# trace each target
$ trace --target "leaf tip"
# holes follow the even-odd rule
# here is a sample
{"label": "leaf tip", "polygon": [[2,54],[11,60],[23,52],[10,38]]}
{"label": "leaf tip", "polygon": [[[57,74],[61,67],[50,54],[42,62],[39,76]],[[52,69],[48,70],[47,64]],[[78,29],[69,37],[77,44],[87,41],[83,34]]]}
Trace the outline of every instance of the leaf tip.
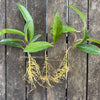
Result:
{"label": "leaf tip", "polygon": [[18,6],[21,4],[17,3],[15,4]]}

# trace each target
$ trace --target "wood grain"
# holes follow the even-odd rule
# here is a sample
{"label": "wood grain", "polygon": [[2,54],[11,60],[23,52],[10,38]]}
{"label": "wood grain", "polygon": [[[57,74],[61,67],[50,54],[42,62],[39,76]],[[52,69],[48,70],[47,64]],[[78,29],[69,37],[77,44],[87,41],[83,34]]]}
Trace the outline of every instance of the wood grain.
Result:
{"label": "wood grain", "polygon": [[[23,79],[22,78],[24,74],[25,70],[25,59],[21,57],[25,55],[24,54],[22,50],[18,48],[7,47],[7,100],[25,100],[25,83]],[[7,28],[12,28],[16,29],[23,30],[24,24],[25,24],[24,19],[23,19],[21,14],[16,4],[16,3],[20,3],[24,5],[25,5],[25,1],[19,0],[15,1],[17,0],[7,0],[6,3],[6,10],[7,8],[6,15],[6,20],[7,18],[6,22]],[[9,34],[8,36],[7,34],[7,38],[22,38],[21,36]]]}
{"label": "wood grain", "polygon": [[[86,100],[86,72],[87,62],[86,64],[87,58],[86,53],[82,52],[79,50],[75,48],[74,48],[69,52],[68,57],[68,63],[70,67],[70,69],[68,77],[68,93],[67,91],[68,95],[67,93],[68,97],[68,100]],[[73,11],[70,7],[69,10],[69,25],[77,29],[77,30],[81,30],[83,29],[83,25],[81,20],[78,15],[77,15],[75,11]],[[69,4],[71,4],[75,6],[87,16],[87,0],[82,1],[78,0],[69,0]],[[73,39],[74,39],[72,35],[69,35],[68,42],[69,45],[71,45],[73,41]],[[84,35],[79,36],[81,37]]]}
{"label": "wood grain", "polygon": [[[48,51],[48,57],[53,60],[55,61],[50,61],[50,62],[55,69],[56,71],[57,67],[60,63],[60,62],[63,58],[65,53],[66,47],[66,38],[64,33],[59,40],[55,43],[53,48],[49,48]],[[48,26],[50,31],[50,26],[52,26],[53,19],[55,14],[56,14],[57,11],[60,13],[61,17],[63,20],[63,24],[65,24],[66,12],[66,0],[48,0]],[[48,100],[64,100],[65,98],[65,83],[66,82],[62,81],[63,82],[57,85],[58,84],[54,84],[54,87],[52,88],[48,86],[47,91],[48,94],[47,95]],[[48,34],[48,41],[51,42],[52,42],[52,35],[50,34]]]}
{"label": "wood grain", "polygon": [[[61,81],[63,82],[59,84],[53,84],[54,86],[53,88],[48,86],[47,89],[45,89],[37,85],[36,89],[30,93],[28,93],[29,89],[30,89],[30,85],[28,83],[28,88],[25,87],[25,83],[23,79],[22,78],[25,72],[25,60],[23,56],[25,55],[21,49],[14,48],[10,47],[7,47],[5,51],[5,46],[4,46],[0,44],[0,100],[53,100],[65,100],[65,81]],[[88,60],[87,58],[87,54],[75,48],[74,48],[69,52],[68,57],[68,63],[70,67],[70,69],[68,77],[68,87],[67,92],[68,100],[86,100],[86,93],[88,93],[87,96],[87,100],[99,100],[100,98],[100,56],[98,55],[89,55]],[[20,3],[27,7],[27,8],[32,16],[35,26],[35,35],[40,34],[42,35],[40,39],[37,40],[41,41],[40,40],[46,41],[46,8],[46,0],[23,0],[25,1],[19,0],[0,0],[0,30],[6,27],[9,28],[13,28],[21,30],[23,30],[25,22],[16,4],[16,3]],[[89,5],[88,4],[88,0],[82,0],[84,1],[78,0],[69,0],[69,4],[72,4],[78,8],[87,16],[88,12],[87,13],[88,5],[89,7],[89,30],[90,38],[95,38],[99,40],[100,38],[100,27],[99,29],[100,23],[100,4],[99,6],[100,2],[99,0],[89,0]],[[48,57],[53,61],[49,60],[49,61],[53,66],[53,67],[57,68],[65,53],[66,47],[66,38],[65,34],[63,34],[58,42],[55,43],[53,48],[49,48],[48,51]],[[63,21],[63,24],[65,24],[66,19],[66,0],[48,0],[48,29],[52,24],[54,16],[57,11],[59,12]],[[78,30],[82,30],[83,25],[81,20],[74,10],[73,11],[70,7],[69,14],[69,25],[77,29]],[[31,54],[34,56],[40,57],[44,57],[44,51],[39,52]],[[36,58],[37,64],[38,62],[42,70],[44,59],[38,58]],[[8,38],[20,38],[22,39],[23,37],[17,35],[7,34],[6,36]],[[69,33],[70,34],[68,38],[68,47],[73,41],[73,36]],[[52,43],[52,35],[48,33],[48,41]],[[0,40],[4,38],[5,38],[5,35],[1,36],[0,35]],[[87,60],[88,62],[88,76],[86,76],[87,74]],[[87,86],[86,81],[87,77],[88,79],[88,87],[85,86]],[[87,89],[89,91],[86,91],[86,87]],[[5,2],[6,4],[6,9],[5,6]],[[7,73],[5,72],[7,69]],[[5,90],[5,86],[7,87]],[[83,35],[79,36],[82,37]],[[4,92],[6,91],[7,93]]]}
{"label": "wood grain", "polygon": [[[29,0],[29,1],[27,0],[27,8],[30,13],[32,16],[34,23],[35,31],[35,35],[40,34],[41,34],[41,37],[37,40],[40,41],[46,41],[46,0]],[[28,95],[27,100],[46,100],[45,94],[45,90],[44,88],[39,86],[38,84],[37,87],[34,91],[33,91],[30,93],[28,93]],[[31,55],[38,57],[44,57],[44,51],[39,51],[41,52],[34,53]],[[37,63],[39,64],[41,69],[42,69],[44,61],[44,59],[38,58],[36,58]],[[29,87],[28,86],[28,91],[29,91]]]}
{"label": "wood grain", "polygon": [[[88,100],[99,100],[100,98],[100,55],[89,55],[89,71],[88,76],[89,74],[88,80],[89,78],[88,83]],[[99,29],[100,25],[100,16],[99,18],[100,14],[100,1],[98,0],[90,0],[89,7],[90,8],[89,11],[89,26],[90,34],[90,38],[94,38],[100,40],[100,27]]]}
{"label": "wood grain", "polygon": [[[0,100],[5,100],[5,47],[0,44]],[[0,1],[0,29],[1,31],[4,27],[5,29],[5,1]],[[4,34],[3,36],[0,36],[0,40],[4,38],[5,38]]]}

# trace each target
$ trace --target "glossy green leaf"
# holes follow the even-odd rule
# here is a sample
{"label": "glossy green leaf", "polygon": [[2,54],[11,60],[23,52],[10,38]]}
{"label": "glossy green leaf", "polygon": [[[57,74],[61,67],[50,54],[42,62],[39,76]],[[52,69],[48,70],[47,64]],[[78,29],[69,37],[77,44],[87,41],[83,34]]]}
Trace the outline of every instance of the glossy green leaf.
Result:
{"label": "glossy green leaf", "polygon": [[72,28],[73,27],[63,25],[63,33],[67,33],[68,32],[72,33],[76,31],[76,29]]}
{"label": "glossy green leaf", "polygon": [[25,39],[24,37],[25,41],[28,41],[27,35],[27,31],[29,26],[30,21],[27,21],[24,27]]}
{"label": "glossy green leaf", "polygon": [[[63,25],[62,28],[62,33],[67,33],[68,32],[72,33],[76,31],[77,30],[72,27]],[[50,32],[50,34],[53,34],[53,29],[51,29]]]}
{"label": "glossy green leaf", "polygon": [[27,46],[26,47],[24,50],[24,52],[37,52],[45,49],[52,46],[53,45],[48,42],[42,41],[37,41],[39,42],[35,42],[31,43]]}
{"label": "glossy green leaf", "polygon": [[39,34],[35,36],[34,36],[32,40],[31,39],[30,43],[34,42],[39,38],[42,36]]}
{"label": "glossy green leaf", "polygon": [[26,22],[29,21],[30,21],[28,29],[29,33],[29,40],[31,41],[34,35],[34,25],[33,20],[30,14],[26,8],[22,5],[17,3],[17,5],[24,18]]}
{"label": "glossy green leaf", "polygon": [[14,42],[2,42],[1,44],[9,46],[15,47],[23,49],[23,46],[18,43]]}
{"label": "glossy green leaf", "polygon": [[6,34],[4,33],[9,33],[14,34],[23,35],[24,37],[24,33],[20,31],[19,30],[6,28],[6,29],[1,30],[0,32],[0,36]]}
{"label": "glossy green leaf", "polygon": [[100,40],[90,38],[86,40],[99,44],[100,44]]}
{"label": "glossy green leaf", "polygon": [[90,44],[80,44],[76,46],[79,50],[83,51],[90,54],[100,54],[100,48],[97,47],[97,46]]}
{"label": "glossy green leaf", "polygon": [[75,44],[78,45],[82,43],[88,39],[89,38],[89,34],[87,29],[84,29],[84,36],[82,40]]}
{"label": "glossy green leaf", "polygon": [[66,7],[69,7],[76,11],[77,15],[78,14],[82,20],[85,26],[86,24],[85,16],[78,8],[74,7],[76,6],[70,5]]}
{"label": "glossy green leaf", "polygon": [[62,33],[62,21],[60,16],[58,12],[57,12],[54,18],[53,23],[53,42],[55,43],[60,37]]}
{"label": "glossy green leaf", "polygon": [[9,42],[19,41],[22,42],[24,40],[12,38],[5,38],[7,39],[2,39],[0,42],[0,43]]}

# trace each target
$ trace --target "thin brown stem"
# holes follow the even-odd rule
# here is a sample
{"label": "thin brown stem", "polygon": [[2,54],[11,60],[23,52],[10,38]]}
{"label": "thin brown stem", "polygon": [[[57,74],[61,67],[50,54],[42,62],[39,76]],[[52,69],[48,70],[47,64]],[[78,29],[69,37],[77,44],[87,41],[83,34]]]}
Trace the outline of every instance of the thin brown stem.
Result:
{"label": "thin brown stem", "polygon": [[23,42],[26,47],[27,45],[27,44],[23,39],[22,42]]}

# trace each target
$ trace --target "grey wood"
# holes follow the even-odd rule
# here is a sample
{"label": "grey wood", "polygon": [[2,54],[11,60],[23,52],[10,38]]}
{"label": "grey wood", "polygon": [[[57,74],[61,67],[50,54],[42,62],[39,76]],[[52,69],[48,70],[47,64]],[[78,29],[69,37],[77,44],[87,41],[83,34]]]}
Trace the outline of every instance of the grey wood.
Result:
{"label": "grey wood", "polygon": [[[47,89],[41,87],[37,85],[36,89],[30,93],[28,93],[29,89],[30,89],[30,85],[25,83],[24,79],[23,81],[23,76],[25,72],[25,59],[23,56],[25,55],[21,49],[9,47],[7,46],[6,51],[4,46],[0,44],[0,100],[53,100],[65,100],[65,88],[66,86],[65,81],[61,81],[63,82],[59,84],[53,84],[54,87],[51,87],[47,86]],[[66,0],[48,0],[48,15],[46,20],[46,0],[23,0],[25,1],[20,0],[16,1],[17,0],[1,0],[0,3],[0,30],[6,27],[9,28],[13,28],[21,30],[23,30],[25,22],[16,4],[16,3],[20,3],[27,7],[34,20],[35,28],[35,35],[39,34],[43,35],[37,40],[42,40],[46,41],[46,30],[48,30],[49,31],[53,21],[54,16],[57,11],[60,12],[61,17],[63,21],[63,24],[65,24],[66,18]],[[70,69],[68,77],[67,94],[68,100],[86,100],[86,93],[88,93],[87,96],[87,100],[99,100],[100,98],[100,84],[99,86],[100,80],[100,56],[98,55],[89,55],[89,58],[87,59],[87,54],[75,48],[74,48],[69,52],[68,57],[68,62]],[[98,0],[85,0],[81,1],[77,0],[69,0],[69,4],[72,4],[78,8],[87,16],[88,12],[86,11],[89,10],[89,29],[90,38],[95,38],[99,40],[100,38],[100,27],[99,29],[100,24],[99,19],[100,21],[100,6],[99,8],[100,1]],[[53,65],[53,67],[57,68],[65,53],[66,47],[66,38],[65,34],[63,34],[60,39],[59,41],[54,44],[54,47],[48,49],[48,57],[50,58],[49,62]],[[82,30],[83,25],[81,20],[77,14],[70,7],[69,14],[69,25],[77,29],[78,30]],[[40,58],[36,58],[37,64],[38,62],[42,70],[44,59]],[[17,35],[7,34],[6,36],[8,38],[20,38],[22,39],[23,37]],[[44,51],[42,51],[37,53],[33,53],[32,55],[37,57],[40,56],[44,57]],[[70,34],[68,40],[68,47],[73,41],[73,36],[69,33]],[[52,43],[52,34],[48,34],[48,41]],[[5,35],[1,36],[0,35],[0,40],[4,38],[5,38]],[[86,76],[87,74],[87,62],[88,60],[88,76]],[[88,79],[88,87],[87,88],[86,82],[87,77]],[[46,21],[47,19],[48,23],[46,25]],[[88,90],[89,91],[86,91],[86,87]],[[5,2],[6,4],[6,9],[5,6]],[[48,25],[48,28],[45,26]],[[82,33],[81,38],[83,35]],[[88,4],[89,1],[89,5]]]}
{"label": "grey wood", "polygon": [[[5,47],[1,45],[0,46],[0,100],[5,100]],[[4,27],[5,29],[5,1],[0,1],[0,29],[1,31]],[[3,36],[0,36],[0,40],[4,38],[5,38],[4,34]]]}
{"label": "grey wood", "polygon": [[[55,43],[53,48],[49,48],[48,51],[48,56],[51,60],[52,58],[52,61],[49,61],[55,69],[56,70],[58,66],[61,62],[61,61],[63,58],[65,53],[66,47],[66,37],[64,33],[59,40]],[[65,24],[66,18],[66,0],[48,0],[48,28],[49,28],[48,30],[50,31],[50,26],[52,26],[54,16],[58,10],[59,14],[60,13],[63,23],[64,24]],[[52,87],[48,86],[47,91],[47,99],[50,100],[64,100],[65,98],[65,83],[63,80],[62,83],[58,84],[53,84],[54,87]],[[48,34],[48,41],[51,42],[52,42],[52,35],[50,34]]]}
{"label": "grey wood", "polygon": [[[40,41],[46,41],[46,0],[29,0],[29,1],[27,0],[27,8],[30,13],[32,16],[34,23],[35,31],[35,35],[40,34],[41,34],[41,37],[37,40]],[[39,85],[35,86],[38,88],[34,89],[31,93],[28,93],[28,97],[27,97],[28,99],[26,100],[46,100],[45,93],[45,88],[39,86]],[[44,59],[38,58],[36,58],[37,63],[40,65],[40,69],[42,69],[44,61]],[[34,53],[31,55],[38,57],[44,57],[44,51],[39,51],[41,52]],[[29,88],[28,86],[28,92],[30,88],[30,87],[28,84]]]}
{"label": "grey wood", "polygon": [[[25,59],[21,56],[24,56],[24,54],[22,50],[18,48],[8,47],[7,48],[7,100],[25,100],[25,83],[23,79],[23,76],[25,72]],[[7,21],[6,19],[7,28],[12,28],[16,29],[23,30],[24,25],[25,23],[23,18],[16,4],[16,3],[20,3],[24,5],[25,5],[25,1],[19,0],[18,1],[14,0],[6,0],[6,17]],[[8,34],[6,37],[9,38],[21,38],[22,40],[22,37],[17,35]]]}
{"label": "grey wood", "polygon": [[[89,74],[88,81],[88,100],[99,100],[100,98],[100,55],[89,55],[89,69],[88,76]],[[100,27],[99,29],[100,23],[100,16],[99,18],[100,14],[100,1],[98,0],[90,0],[89,5],[89,22],[90,20],[89,24],[90,38],[94,38],[100,40]]]}
{"label": "grey wood", "polygon": [[[68,77],[68,90],[67,94],[68,92],[67,96],[68,94],[68,100],[86,100],[86,76],[87,58],[86,53],[82,52],[79,50],[75,48],[74,48],[69,52],[68,57],[68,62],[70,69]],[[81,30],[83,29],[83,25],[81,20],[74,10],[73,11],[70,7],[69,10],[69,25],[77,29],[77,30]],[[78,0],[69,0],[69,4],[71,4],[75,6],[84,13],[87,18],[87,0],[80,1]],[[73,39],[74,39],[72,35],[69,35],[68,44],[71,45],[73,41]],[[79,37],[83,36],[83,32],[82,34],[81,32],[82,35]]]}

